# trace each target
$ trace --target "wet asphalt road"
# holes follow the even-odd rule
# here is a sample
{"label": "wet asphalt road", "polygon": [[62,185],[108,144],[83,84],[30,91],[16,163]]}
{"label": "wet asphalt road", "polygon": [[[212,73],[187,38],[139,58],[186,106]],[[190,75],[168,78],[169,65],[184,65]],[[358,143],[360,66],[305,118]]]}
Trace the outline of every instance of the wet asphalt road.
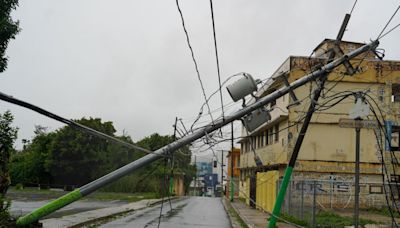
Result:
{"label": "wet asphalt road", "polygon": [[[220,198],[196,197],[188,197],[183,199],[172,201],[172,211],[168,201],[164,202],[161,220],[160,227],[165,228],[197,227],[217,227],[222,228],[227,227],[231,227],[227,214],[223,206]],[[153,207],[134,212],[126,216],[100,226],[107,228],[136,227],[140,228],[145,227],[151,228],[152,227],[158,227],[161,204]]]}

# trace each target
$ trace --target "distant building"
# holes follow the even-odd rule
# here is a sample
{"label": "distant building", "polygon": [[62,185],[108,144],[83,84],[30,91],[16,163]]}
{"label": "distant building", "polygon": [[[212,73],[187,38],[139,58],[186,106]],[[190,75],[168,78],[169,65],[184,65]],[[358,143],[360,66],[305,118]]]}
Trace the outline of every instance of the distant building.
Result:
{"label": "distant building", "polygon": [[240,168],[239,170],[240,164],[240,149],[236,148],[232,148],[234,149],[228,153],[227,158],[227,175],[228,173],[225,189],[226,197],[230,198],[231,184],[230,186],[231,180],[231,165],[233,162],[233,182],[234,196],[235,198],[239,196],[239,184]]}
{"label": "distant building", "polygon": [[184,178],[185,174],[183,173],[177,172],[179,173],[174,173],[173,176],[170,177],[170,194],[176,196],[184,196],[185,194]]}
{"label": "distant building", "polygon": [[215,196],[217,188],[216,190],[216,188],[219,183],[218,179],[218,175],[214,173],[210,174],[208,174],[204,175],[203,179],[204,183],[204,190],[205,196]]}
{"label": "distant building", "polygon": [[211,174],[212,172],[213,166],[212,168],[212,163],[210,162],[198,162],[196,163],[197,171],[197,176],[199,177],[203,176],[207,174]]}

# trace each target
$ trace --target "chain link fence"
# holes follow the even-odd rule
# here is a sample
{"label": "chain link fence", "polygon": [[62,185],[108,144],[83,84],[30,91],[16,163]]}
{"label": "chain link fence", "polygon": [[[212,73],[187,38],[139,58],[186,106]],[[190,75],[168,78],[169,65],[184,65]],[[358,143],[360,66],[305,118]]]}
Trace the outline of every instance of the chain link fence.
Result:
{"label": "chain link fence", "polygon": [[[327,180],[293,180],[289,184],[281,212],[308,222],[312,227],[316,227],[316,218],[318,214],[323,211],[344,212],[352,216],[354,205],[354,182],[347,181]],[[383,183],[360,183],[360,208],[380,208],[386,205],[385,193]],[[278,180],[277,193],[282,180]]]}

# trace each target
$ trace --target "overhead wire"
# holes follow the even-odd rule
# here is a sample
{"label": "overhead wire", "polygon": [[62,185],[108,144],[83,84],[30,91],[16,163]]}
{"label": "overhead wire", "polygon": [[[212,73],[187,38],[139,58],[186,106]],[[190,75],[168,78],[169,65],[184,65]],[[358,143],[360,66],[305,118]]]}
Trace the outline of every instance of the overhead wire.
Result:
{"label": "overhead wire", "polygon": [[353,10],[354,10],[357,3],[357,0],[355,0],[355,1],[350,12],[350,16],[352,14]]}
{"label": "overhead wire", "polygon": [[95,130],[91,128],[76,122],[72,120],[67,119],[37,106],[27,102],[18,99],[4,93],[0,92],[0,100],[1,100],[29,109],[38,113],[45,116],[60,122],[89,134],[102,138],[106,140],[110,140],[112,142],[119,144],[128,148],[137,150],[149,154],[154,152],[148,150],[127,142],[99,131]]}
{"label": "overhead wire", "polygon": [[205,100],[208,110],[208,112],[212,122],[214,123],[213,117],[210,111],[211,111],[211,109],[208,102],[205,90],[200,74],[198,67],[197,61],[196,61],[193,49],[191,45],[188,33],[186,28],[184,19],[183,14],[179,5],[179,4],[178,0],[176,0],[176,5],[179,12],[182,23],[182,25],[186,38],[187,44],[189,48],[191,55],[195,68],[197,75],[198,81],[199,81],[202,92],[202,94]]}
{"label": "overhead wire", "polygon": [[[392,166],[394,175],[398,175],[396,173],[396,169],[395,164],[399,165],[399,162],[390,145],[391,143],[388,135],[387,134],[385,127],[384,127],[386,122],[382,111],[375,99],[371,96],[367,94],[364,95],[366,95],[368,99],[366,99],[366,100],[369,105],[370,109],[374,115],[375,118],[378,124],[380,132],[383,132],[384,138],[388,143],[390,148],[389,149],[392,160],[391,161]],[[378,110],[382,119],[383,123],[381,123],[380,119],[379,119],[374,107],[371,103],[370,101],[372,101],[375,105],[375,106]],[[400,194],[400,188],[399,183],[396,179],[395,181],[396,183],[397,193]],[[400,209],[397,204],[396,205],[395,203],[397,212],[400,213]],[[384,157],[382,154],[382,159],[384,159]],[[388,178],[389,180],[389,176],[387,173]],[[395,198],[392,199],[395,200]]]}
{"label": "overhead wire", "polygon": [[388,21],[385,25],[384,27],[379,34],[376,40],[379,40],[380,39],[382,34],[386,29],[387,27],[390,23],[394,17],[397,13],[400,8],[400,4],[396,9],[394,13],[392,15]]}
{"label": "overhead wire", "polygon": [[400,23],[398,24],[391,29],[389,31],[384,34],[380,36],[380,40],[381,39],[393,31],[400,26]]}
{"label": "overhead wire", "polygon": [[[382,173],[384,175],[386,175],[388,182],[389,187],[390,195],[392,199],[392,202],[396,202],[396,198],[392,190],[391,183],[389,182],[390,178],[390,176],[388,172],[388,168],[386,167],[385,156],[383,152],[383,147],[380,143],[380,141],[375,131],[374,132],[377,142],[379,151],[380,151],[382,162],[382,168],[383,166]],[[375,109],[370,102],[369,99],[375,102],[373,98],[369,97],[366,101],[369,103],[370,109],[373,112],[375,120],[377,121],[379,128],[379,132],[383,132],[385,140],[388,140],[386,133],[386,130],[385,130],[376,113]],[[396,226],[397,227],[399,226],[398,225],[395,220],[394,217],[391,207],[388,200],[386,199],[387,203],[392,219],[392,220]],[[393,154],[390,148],[390,154],[391,152],[392,159],[391,163],[393,167],[394,175],[396,175],[393,159]],[[397,190],[396,192],[399,194],[399,184],[395,177],[395,183]],[[397,203],[394,203],[397,213],[400,213],[399,207],[398,207]],[[385,196],[387,195],[385,186],[384,184]],[[383,183],[385,183],[385,180],[383,175]],[[378,109],[379,111],[379,106],[376,106]],[[396,164],[398,164],[398,161],[396,161]]]}
{"label": "overhead wire", "polygon": [[213,5],[212,0],[210,0],[210,6],[212,22],[213,32],[214,44],[216,59],[217,69],[218,77],[219,89],[220,93],[220,97],[222,113],[222,117],[224,118],[224,106],[223,101],[221,80],[220,71],[219,61],[217,44],[216,35],[215,23]]}

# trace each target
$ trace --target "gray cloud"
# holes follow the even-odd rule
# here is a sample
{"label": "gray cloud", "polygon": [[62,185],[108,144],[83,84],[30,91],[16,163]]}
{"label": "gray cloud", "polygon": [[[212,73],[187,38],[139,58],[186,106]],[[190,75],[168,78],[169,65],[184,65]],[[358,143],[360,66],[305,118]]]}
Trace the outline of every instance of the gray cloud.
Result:
{"label": "gray cloud", "polygon": [[[171,134],[175,116],[183,117],[186,123],[193,121],[203,100],[183,31],[179,15],[173,0],[134,1],[130,0],[112,1],[97,0],[79,1],[21,1],[20,6],[14,13],[14,18],[19,19],[22,30],[15,40],[11,41],[7,53],[10,59],[8,70],[0,75],[1,91],[36,104],[68,118],[100,117],[104,120],[113,120],[120,134],[124,128],[136,140],[152,133]],[[309,55],[312,49],[325,38],[334,38],[345,13],[349,12],[354,1],[288,1],[233,1],[214,1],[214,5],[222,78],[223,80],[235,73],[245,71],[265,80],[289,55]],[[207,94],[218,89],[209,1],[181,0],[181,5]],[[348,40],[366,42],[377,35],[397,6],[398,1],[380,1],[365,0],[358,2],[344,38]],[[15,124],[20,127],[19,139],[32,137],[34,124],[40,124],[55,129],[62,125],[27,110],[1,102],[0,111],[11,110],[16,117]],[[396,31],[382,41],[381,46],[386,49],[387,59],[400,59],[400,48],[398,43],[400,31]],[[211,103],[213,110],[219,107],[219,99],[217,95]],[[224,88],[225,104],[231,101]],[[393,21],[393,25],[400,22],[399,16]]]}

